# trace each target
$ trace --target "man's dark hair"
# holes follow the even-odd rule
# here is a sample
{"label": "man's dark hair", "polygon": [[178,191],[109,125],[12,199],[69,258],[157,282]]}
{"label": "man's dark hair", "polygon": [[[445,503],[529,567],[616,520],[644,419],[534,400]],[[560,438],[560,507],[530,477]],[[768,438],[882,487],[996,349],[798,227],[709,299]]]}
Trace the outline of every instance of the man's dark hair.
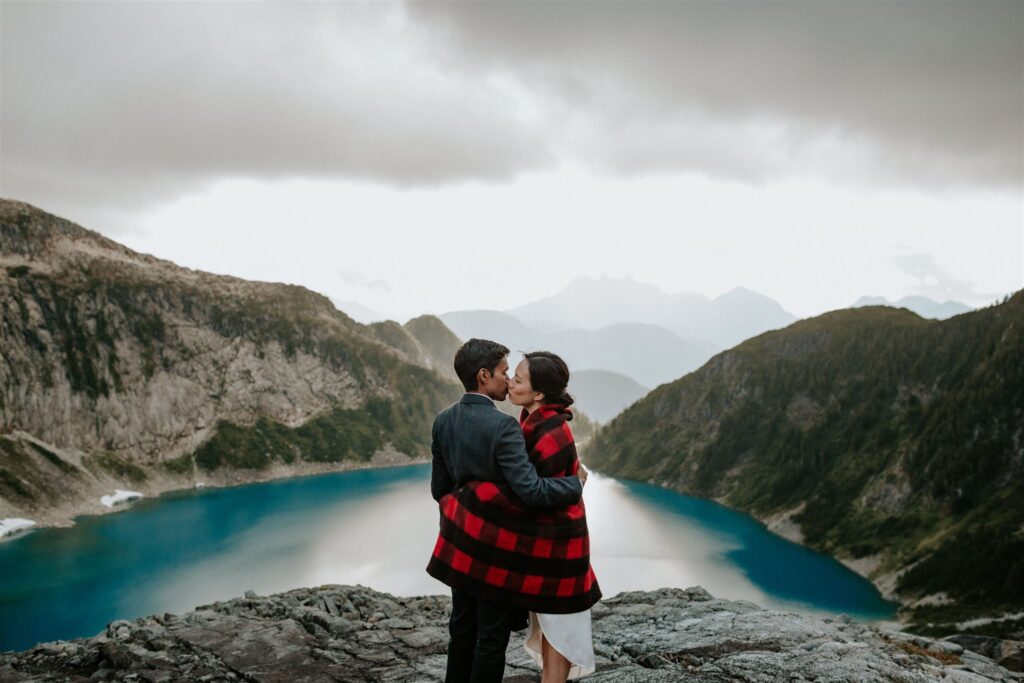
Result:
{"label": "man's dark hair", "polygon": [[485,339],[472,338],[465,342],[456,352],[454,360],[454,368],[463,385],[467,391],[476,391],[478,387],[477,378],[478,371],[482,368],[492,372],[509,353],[509,349],[501,344]]}

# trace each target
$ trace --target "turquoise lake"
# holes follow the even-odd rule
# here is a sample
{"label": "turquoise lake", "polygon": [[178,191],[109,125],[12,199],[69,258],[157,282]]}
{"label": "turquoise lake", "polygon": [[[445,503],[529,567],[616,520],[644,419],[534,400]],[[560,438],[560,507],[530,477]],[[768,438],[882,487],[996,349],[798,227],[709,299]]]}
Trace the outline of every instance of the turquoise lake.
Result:
{"label": "turquoise lake", "polygon": [[[111,621],[158,613],[187,611],[201,604],[238,597],[250,588],[262,594],[331,583],[360,584],[398,595],[443,594],[448,590],[424,572],[437,535],[437,508],[429,493],[429,464],[408,467],[336,473],[227,488],[208,488],[166,494],[113,514],[78,518],[74,527],[36,530],[0,543],[0,650],[24,649],[43,641],[96,635]],[[649,486],[592,474],[585,491],[594,568],[606,598],[621,591],[701,585],[717,597],[749,600],[766,607],[809,613],[844,613],[863,620],[892,619],[896,606],[884,600],[872,584],[834,560],[770,533],[756,520],[712,502]]]}

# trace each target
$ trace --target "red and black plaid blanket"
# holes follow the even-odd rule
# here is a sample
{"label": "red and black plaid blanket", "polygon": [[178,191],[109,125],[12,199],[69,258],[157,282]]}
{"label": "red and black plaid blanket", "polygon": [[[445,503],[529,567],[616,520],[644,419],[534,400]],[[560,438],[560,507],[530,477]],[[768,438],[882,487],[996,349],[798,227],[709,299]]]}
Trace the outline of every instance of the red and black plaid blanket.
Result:
{"label": "red and black plaid blanket", "polygon": [[[430,575],[479,599],[506,604],[541,613],[571,613],[587,610],[600,599],[601,593],[590,564],[589,539],[583,500],[563,508],[540,510],[526,508],[505,483],[474,481],[462,485],[440,500],[441,519],[439,536],[427,570]],[[579,467],[573,436],[568,424],[572,414],[568,407],[550,404],[542,406],[527,416],[525,409],[520,419],[531,461],[541,477],[576,475]]]}

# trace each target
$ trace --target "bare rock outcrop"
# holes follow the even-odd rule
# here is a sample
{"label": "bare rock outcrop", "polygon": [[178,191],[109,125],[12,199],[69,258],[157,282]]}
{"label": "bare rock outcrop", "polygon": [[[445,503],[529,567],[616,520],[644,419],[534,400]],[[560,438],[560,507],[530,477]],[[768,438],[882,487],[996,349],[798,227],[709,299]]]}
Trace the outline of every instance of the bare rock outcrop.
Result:
{"label": "bare rock outcrop", "polygon": [[[93,638],[42,644],[26,651],[0,654],[0,683],[19,681],[321,681],[443,681],[450,599],[440,596],[400,598],[359,587],[330,585],[267,596],[247,592],[245,597],[203,606],[189,613],[115,622]],[[1023,676],[951,639],[932,640],[857,622],[847,618],[823,619],[764,609],[750,602],[716,599],[700,587],[624,593],[599,603],[593,610],[597,670],[588,681],[654,681],[894,681],[910,683],[933,681],[973,682],[1022,680]],[[540,680],[538,671],[521,647],[523,634],[512,635],[505,680],[526,683]],[[993,655],[993,643],[983,643]]]}

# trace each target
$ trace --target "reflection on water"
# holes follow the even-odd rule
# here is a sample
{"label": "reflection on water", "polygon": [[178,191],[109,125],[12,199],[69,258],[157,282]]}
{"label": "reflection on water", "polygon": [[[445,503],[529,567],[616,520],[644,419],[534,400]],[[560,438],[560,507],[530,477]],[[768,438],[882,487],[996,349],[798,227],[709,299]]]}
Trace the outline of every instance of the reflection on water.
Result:
{"label": "reflection on water", "polygon": [[[678,494],[660,487],[601,478],[611,491],[599,507],[601,516],[607,514],[616,525],[606,534],[598,530],[603,541],[614,546],[616,538],[640,536],[638,553],[647,563],[643,548],[670,548],[668,561],[658,563],[664,570],[649,577],[650,583],[639,587],[647,589],[665,585],[682,586],[701,585],[715,596],[736,600],[749,600],[766,607],[809,613],[846,613],[866,620],[892,618],[896,606],[882,598],[873,585],[832,558],[772,534],[757,520],[711,501]],[[635,565],[630,563],[629,573],[615,576],[631,586],[637,585]]]}
{"label": "reflection on water", "polygon": [[[0,650],[27,647],[41,640],[92,635],[113,619],[187,610],[204,603],[236,597],[249,588],[263,594],[329,583],[361,584],[398,595],[438,594],[448,590],[424,572],[439,528],[436,505],[429,495],[429,465],[395,469],[341,473],[231,488],[178,493],[143,502],[127,513],[81,518],[76,528],[39,530],[0,546]],[[844,612],[865,618],[889,618],[893,605],[883,602],[872,585],[831,559],[770,534],[757,521],[711,502],[592,474],[585,491],[594,568],[606,597],[622,591],[700,585],[717,596],[791,610]]]}

